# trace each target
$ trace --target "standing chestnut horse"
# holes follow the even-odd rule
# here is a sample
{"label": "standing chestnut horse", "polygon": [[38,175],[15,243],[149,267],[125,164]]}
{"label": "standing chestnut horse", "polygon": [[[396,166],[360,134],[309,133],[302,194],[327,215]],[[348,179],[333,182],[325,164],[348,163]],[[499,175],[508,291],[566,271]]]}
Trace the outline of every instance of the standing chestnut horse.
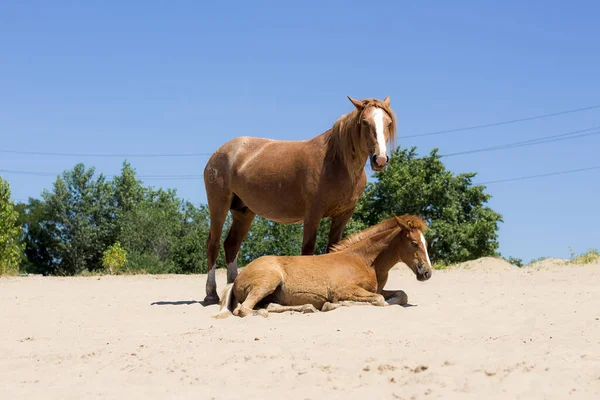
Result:
{"label": "standing chestnut horse", "polygon": [[204,178],[210,216],[210,231],[207,243],[208,273],[206,289],[205,305],[218,303],[215,270],[223,224],[229,211],[232,215],[232,225],[224,243],[227,268],[227,282],[232,283],[237,275],[237,254],[256,214],[280,224],[303,223],[302,255],[314,255],[317,232],[321,219],[328,217],[332,220],[328,240],[328,250],[340,240],[344,229],[353,214],[356,202],[366,186],[365,164],[368,158],[373,170],[381,172],[388,162],[387,143],[395,141],[396,119],[388,96],[382,101],[375,99],[358,100],[348,97],[355,107],[353,111],[340,117],[328,131],[311,139],[302,141],[285,141],[243,136],[234,139],[221,146],[209,159],[204,171]]}

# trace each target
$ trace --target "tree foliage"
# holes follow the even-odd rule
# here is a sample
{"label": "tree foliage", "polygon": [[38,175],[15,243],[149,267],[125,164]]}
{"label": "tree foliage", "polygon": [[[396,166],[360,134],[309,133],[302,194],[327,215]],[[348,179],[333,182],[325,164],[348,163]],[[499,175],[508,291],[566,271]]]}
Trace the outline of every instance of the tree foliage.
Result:
{"label": "tree foliage", "polygon": [[[88,271],[100,271],[108,268],[115,272],[184,273],[205,273],[207,268],[206,246],[210,224],[209,212],[205,205],[196,206],[179,198],[175,190],[144,186],[129,163],[124,162],[120,174],[109,181],[101,174],[95,177],[95,170],[80,164],[58,176],[51,191],[43,191],[41,199],[31,199],[25,204],[17,204],[18,218],[17,227],[11,231],[12,237],[20,237],[24,243],[22,268],[27,272],[60,275],[73,275]],[[349,234],[375,224],[393,214],[413,213],[426,219],[430,227],[426,235],[430,244],[430,255],[433,261],[452,263],[494,254],[498,246],[496,233],[502,217],[484,204],[491,198],[481,186],[472,186],[473,173],[454,175],[445,168],[435,150],[425,157],[417,158],[414,149],[397,150],[384,171],[375,174],[376,181],[368,184],[344,233]],[[238,256],[239,265],[243,266],[262,255],[301,255],[303,230],[301,224],[278,224],[257,216]],[[326,252],[330,220],[323,219],[318,230],[316,255]],[[225,266],[223,243],[232,222],[228,215],[222,234],[218,266]],[[3,214],[13,209],[1,200]],[[10,218],[2,216],[0,223],[9,223]],[[18,224],[24,229],[19,234]],[[3,194],[2,200],[10,195]]]}
{"label": "tree foliage", "polygon": [[396,149],[385,171],[375,173],[376,181],[368,184],[366,189],[357,206],[350,229],[356,230],[373,225],[390,216],[394,213],[398,215],[406,213],[419,215],[427,221],[429,228],[426,235],[429,245],[429,254],[432,262],[455,263],[487,256],[497,255],[498,241],[498,225],[502,220],[502,216],[485,205],[492,196],[484,192],[485,186],[474,186],[471,182],[476,173],[467,173],[454,175],[446,169],[435,149],[427,156],[418,158],[414,147],[410,149]]}
{"label": "tree foliage", "polygon": [[19,272],[19,267],[21,260],[21,256],[22,246],[20,242],[21,228],[18,223],[18,218],[19,214],[10,199],[11,193],[9,183],[0,177],[0,275],[9,274],[15,274]]}
{"label": "tree foliage", "polygon": [[[240,265],[244,265],[263,255],[300,255],[302,248],[303,229],[302,224],[278,224],[258,216],[254,220],[251,229],[243,243],[240,252],[239,258]],[[323,254],[326,250],[330,223],[329,219],[323,219],[320,223],[317,236],[317,240],[315,254]]]}

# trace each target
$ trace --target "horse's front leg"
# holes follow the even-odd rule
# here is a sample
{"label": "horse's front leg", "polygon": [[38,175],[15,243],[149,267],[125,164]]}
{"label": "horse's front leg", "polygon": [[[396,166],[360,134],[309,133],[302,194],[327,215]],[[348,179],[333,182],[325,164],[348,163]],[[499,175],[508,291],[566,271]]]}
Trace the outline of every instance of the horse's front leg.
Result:
{"label": "horse's front leg", "polygon": [[408,304],[408,299],[407,295],[404,291],[400,290],[391,291],[389,290],[383,290],[381,294],[382,294],[386,302],[387,303],[391,305],[404,305]]}
{"label": "horse's front leg", "polygon": [[320,222],[322,215],[320,211],[316,209],[312,209],[306,213],[303,223],[303,230],[302,255],[314,255],[316,244],[317,234]]}
{"label": "horse's front leg", "polygon": [[321,311],[330,311],[338,308],[342,306],[356,306],[361,305],[384,306],[390,305],[385,300],[383,295],[371,292],[359,286],[354,286],[344,293],[339,293],[339,301],[325,303],[321,309]]}
{"label": "horse's front leg", "polygon": [[354,207],[345,213],[336,216],[331,218],[331,224],[328,239],[328,243],[327,252],[330,252],[332,246],[338,243],[341,239],[345,228],[352,216],[354,211]]}

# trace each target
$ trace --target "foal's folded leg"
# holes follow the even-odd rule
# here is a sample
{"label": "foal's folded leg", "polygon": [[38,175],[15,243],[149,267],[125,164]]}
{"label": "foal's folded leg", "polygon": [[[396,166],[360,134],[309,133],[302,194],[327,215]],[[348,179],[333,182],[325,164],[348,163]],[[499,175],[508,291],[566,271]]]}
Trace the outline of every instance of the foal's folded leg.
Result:
{"label": "foal's folded leg", "polygon": [[269,303],[266,308],[269,313],[273,312],[274,313],[293,312],[310,313],[314,313],[318,311],[312,304],[308,304],[296,306],[285,306],[275,303]]}
{"label": "foal's folded leg", "polygon": [[407,295],[404,291],[400,290],[394,291],[383,290],[381,294],[382,294],[388,304],[393,305],[397,304],[398,305],[404,305],[408,304],[408,299]]}
{"label": "foal's folded leg", "polygon": [[360,305],[357,303],[365,303],[377,306],[384,306],[388,305],[385,301],[384,296],[367,290],[359,286],[353,286],[349,292],[340,297],[340,303],[345,302],[355,302],[353,303],[347,303],[347,305]]}
{"label": "foal's folded leg", "polygon": [[385,306],[389,305],[381,294],[370,292],[363,288],[358,286],[353,286],[345,293],[340,296],[341,300],[325,303],[321,309],[321,311],[330,311],[338,308],[342,306],[355,306],[364,305]]}
{"label": "foal's folded leg", "polygon": [[[343,300],[336,302],[332,303],[327,301],[322,307],[320,311],[325,312],[334,310],[340,307],[361,306],[385,306],[389,304],[383,304],[377,302],[377,304],[369,301],[359,301]],[[385,303],[385,299],[384,302]]]}
{"label": "foal's folded leg", "polygon": [[260,315],[266,318],[268,315],[268,311],[264,309],[254,310],[254,307],[263,299],[274,292],[281,283],[281,275],[277,272],[273,272],[263,277],[263,279],[260,283],[253,287],[247,295],[245,299],[233,312],[234,316],[244,317],[251,315]]}

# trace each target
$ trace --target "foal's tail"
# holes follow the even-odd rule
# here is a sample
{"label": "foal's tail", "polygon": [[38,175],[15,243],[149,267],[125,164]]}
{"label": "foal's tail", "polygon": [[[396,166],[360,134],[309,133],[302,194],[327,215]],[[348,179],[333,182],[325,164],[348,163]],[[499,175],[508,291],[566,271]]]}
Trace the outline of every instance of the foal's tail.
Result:
{"label": "foal's tail", "polygon": [[229,283],[224,290],[221,295],[220,308],[218,313],[213,316],[213,318],[220,319],[226,318],[233,314],[233,310],[238,306],[238,302],[233,293],[233,287],[234,283]]}

